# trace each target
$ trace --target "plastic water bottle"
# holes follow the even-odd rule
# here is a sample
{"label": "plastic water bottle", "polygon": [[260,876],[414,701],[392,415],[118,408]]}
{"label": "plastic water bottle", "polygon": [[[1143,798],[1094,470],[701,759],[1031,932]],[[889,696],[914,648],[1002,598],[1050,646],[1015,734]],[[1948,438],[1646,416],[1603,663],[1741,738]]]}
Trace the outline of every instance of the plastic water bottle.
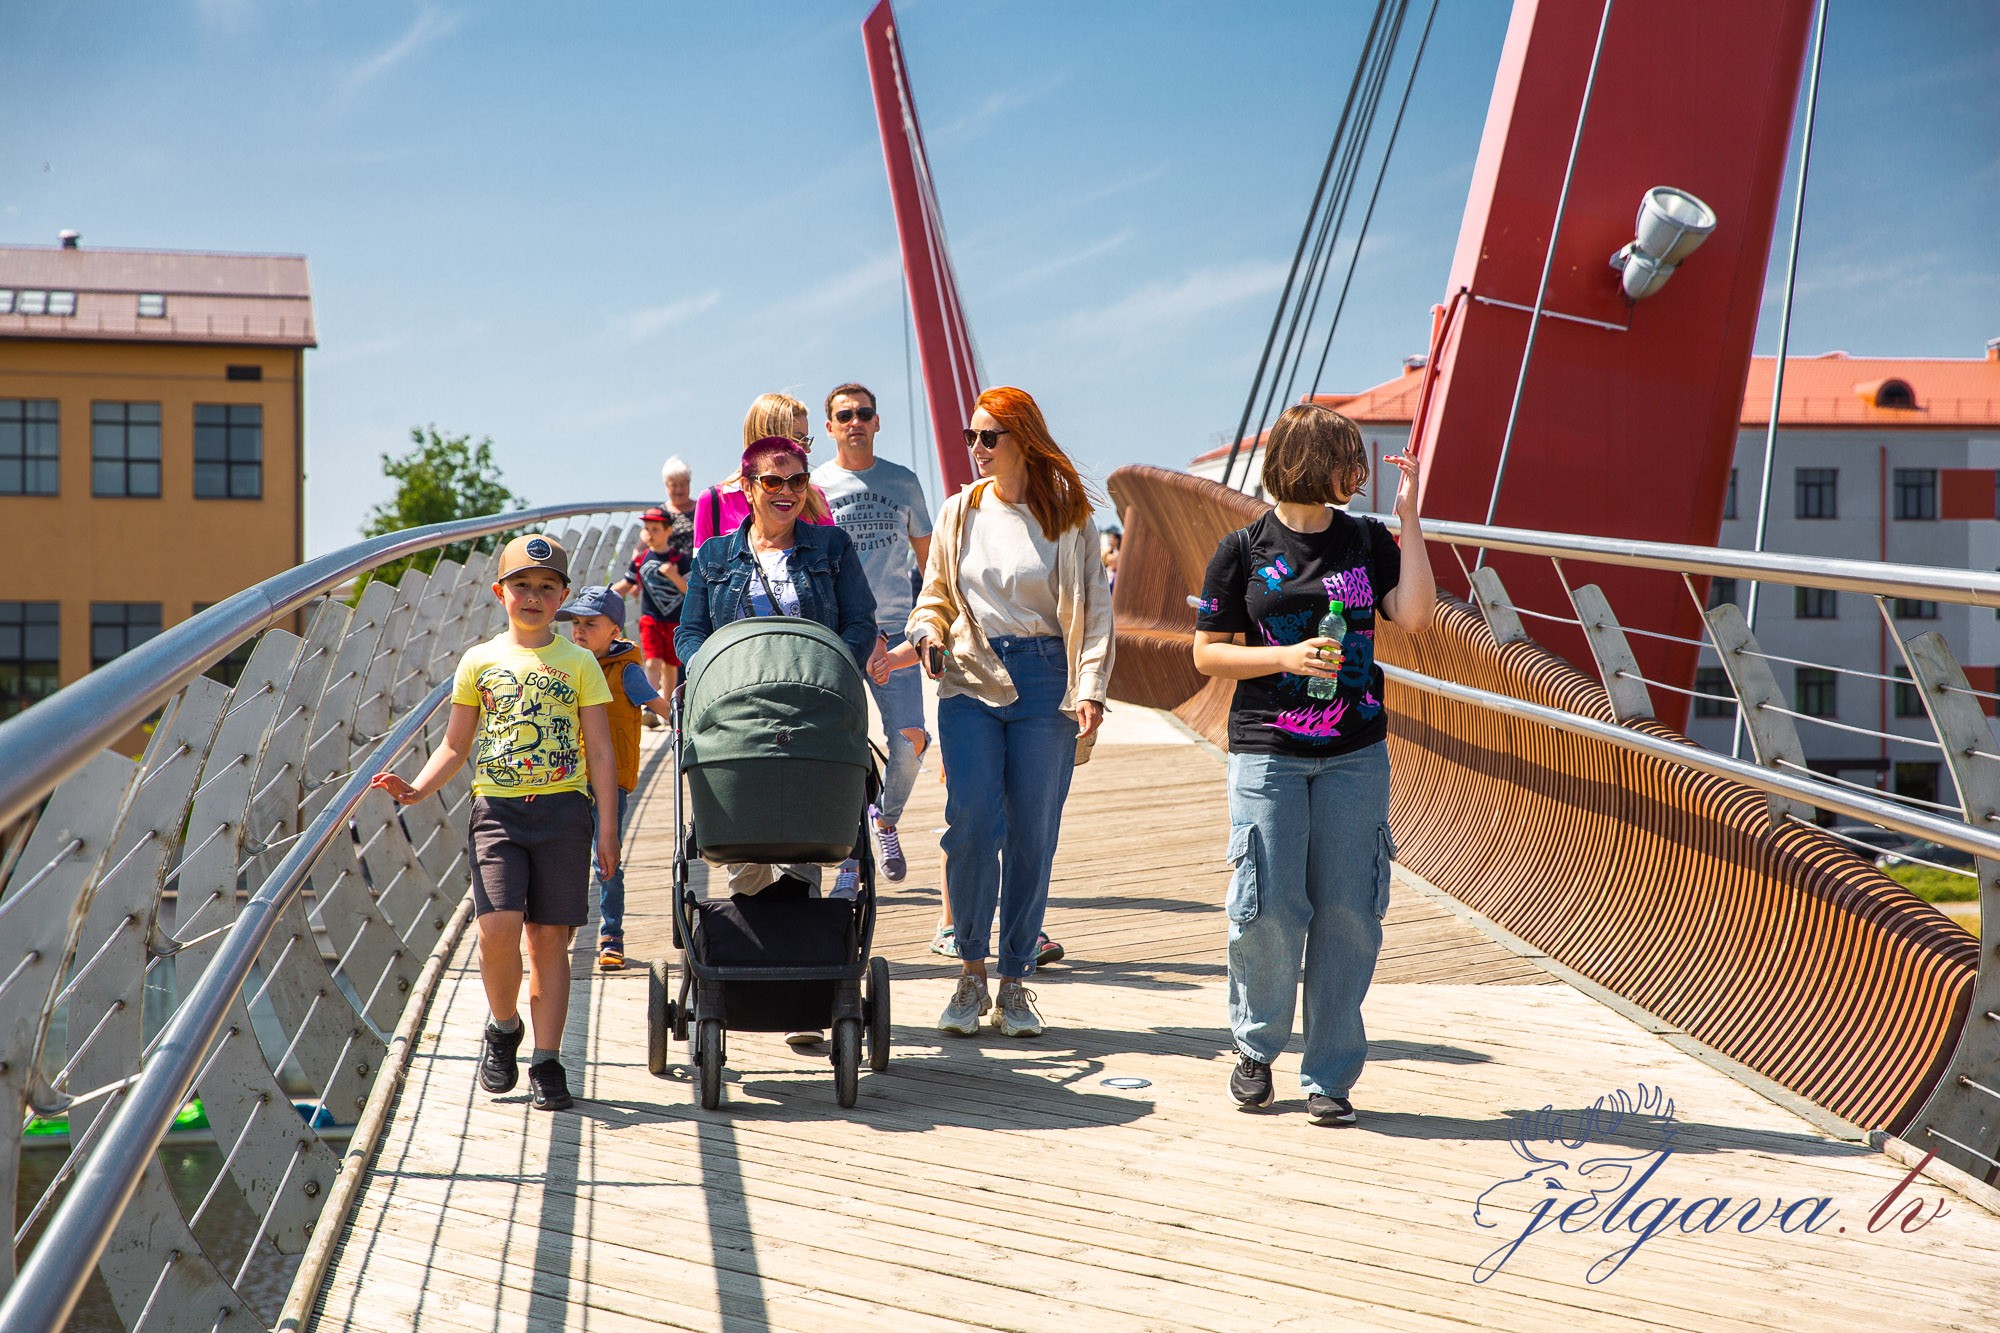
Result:
{"label": "plastic water bottle", "polygon": [[[1316,635],[1333,641],[1336,645],[1343,644],[1348,629],[1344,614],[1344,604],[1339,600],[1330,601],[1329,609],[1318,625]],[[1336,679],[1314,676],[1307,681],[1307,692],[1309,696],[1318,699],[1330,699],[1336,696],[1338,687]]]}

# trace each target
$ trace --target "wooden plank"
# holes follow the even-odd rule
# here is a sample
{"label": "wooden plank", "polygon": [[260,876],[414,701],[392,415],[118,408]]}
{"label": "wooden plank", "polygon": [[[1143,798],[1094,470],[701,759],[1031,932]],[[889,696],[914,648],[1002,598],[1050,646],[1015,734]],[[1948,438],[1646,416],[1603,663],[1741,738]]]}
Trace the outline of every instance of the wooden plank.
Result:
{"label": "wooden plank", "polygon": [[[943,788],[922,780],[902,825],[911,877],[882,889],[878,951],[893,961],[897,1053],[887,1074],[863,1074],[861,1105],[840,1111],[823,1053],[792,1051],[772,1034],[732,1035],[725,1108],[699,1111],[683,1068],[660,1080],[644,1072],[644,972],[576,977],[566,1054],[579,1107],[552,1117],[476,1091],[471,1075],[485,1009],[469,951],[456,958],[330,1282],[322,1328],[548,1329],[735,1328],[1267,1328],[1309,1324],[1398,1328],[1983,1327],[2000,1294],[2000,1221],[1963,1205],[1922,1232],[1869,1234],[1865,1215],[1905,1169],[1866,1149],[1835,1142],[1505,950],[1432,901],[1396,886],[1367,1015],[1371,1040],[1359,1131],[1319,1131],[1298,1114],[1294,1058],[1281,1059],[1279,1107],[1245,1115],[1226,1099],[1221,766],[1200,746],[1123,745],[1110,733],[1072,792],[1048,922],[1071,956],[1034,979],[1050,1032],[1036,1041],[948,1038],[931,1029],[957,966],[931,954]],[[1571,1109],[1640,1082],[1668,1088],[1680,1110],[1662,1195],[1835,1196],[1850,1232],[1821,1236],[1663,1233],[1605,1283],[1585,1279],[1591,1264],[1631,1238],[1547,1231],[1526,1241],[1491,1282],[1473,1283],[1473,1265],[1528,1224],[1534,1193],[1489,1197],[1491,1229],[1472,1224],[1474,1203],[1527,1167],[1509,1145],[1516,1119],[1546,1104]],[[671,806],[658,782],[635,803],[628,859],[628,955],[670,955]],[[1112,1074],[1149,1079],[1141,1091],[1105,1087]]]}

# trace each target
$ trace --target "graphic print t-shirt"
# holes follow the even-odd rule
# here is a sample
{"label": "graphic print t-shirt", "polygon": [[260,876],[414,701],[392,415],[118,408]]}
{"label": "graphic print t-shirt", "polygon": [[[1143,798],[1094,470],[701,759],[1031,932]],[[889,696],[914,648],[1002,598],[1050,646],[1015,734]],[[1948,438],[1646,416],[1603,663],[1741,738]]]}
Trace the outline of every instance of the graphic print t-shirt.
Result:
{"label": "graphic print t-shirt", "polygon": [[1384,740],[1383,674],[1374,657],[1374,634],[1380,599],[1400,580],[1400,550],[1384,524],[1333,510],[1331,526],[1319,533],[1295,533],[1279,522],[1274,512],[1223,538],[1208,566],[1196,622],[1199,630],[1219,634],[1241,634],[1250,646],[1291,645],[1313,637],[1332,600],[1342,601],[1347,627],[1335,696],[1321,700],[1307,693],[1307,678],[1285,673],[1238,680],[1230,713],[1229,740],[1231,752],[1316,757],[1343,754]]}
{"label": "graphic print t-shirt", "polygon": [[911,571],[914,566],[911,540],[928,536],[932,529],[925,496],[917,475],[909,468],[878,458],[871,468],[852,472],[832,460],[814,469],[811,477],[831,505],[834,522],[846,531],[860,559],[876,604],[878,626],[901,632],[913,606]]}
{"label": "graphic print t-shirt", "polygon": [[642,543],[629,562],[626,576],[639,587],[641,614],[669,624],[676,623],[680,617],[684,594],[655,569],[652,578],[647,578],[649,564],[670,567],[685,577],[691,566],[691,558],[685,550],[676,550],[671,538],[666,553],[656,553]]}
{"label": "graphic print t-shirt", "polygon": [[560,636],[541,649],[520,648],[504,635],[474,646],[462,656],[455,676],[452,702],[480,708],[474,754],[474,795],[515,797],[589,790],[580,725],[580,708],[609,703],[610,691],[596,659],[589,651]]}

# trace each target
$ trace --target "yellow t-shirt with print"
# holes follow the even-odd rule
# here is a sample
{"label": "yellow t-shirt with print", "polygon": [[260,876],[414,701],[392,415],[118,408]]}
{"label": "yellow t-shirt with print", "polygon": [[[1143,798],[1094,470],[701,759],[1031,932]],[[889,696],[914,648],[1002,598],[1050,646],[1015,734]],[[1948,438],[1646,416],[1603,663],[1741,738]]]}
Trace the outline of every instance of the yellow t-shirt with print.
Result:
{"label": "yellow t-shirt with print", "polygon": [[480,709],[473,756],[475,796],[516,797],[589,790],[580,723],[580,708],[608,703],[611,693],[593,654],[561,635],[540,649],[523,648],[504,635],[468,648],[456,669],[452,702]]}

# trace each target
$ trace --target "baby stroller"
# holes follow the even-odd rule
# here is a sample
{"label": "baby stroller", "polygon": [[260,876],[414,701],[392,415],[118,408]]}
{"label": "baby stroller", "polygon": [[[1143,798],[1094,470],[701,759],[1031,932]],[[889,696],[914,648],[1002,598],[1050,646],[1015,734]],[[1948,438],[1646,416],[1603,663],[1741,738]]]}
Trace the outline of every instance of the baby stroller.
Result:
{"label": "baby stroller", "polygon": [[[887,1069],[891,1028],[888,961],[869,956],[876,916],[875,863],[864,820],[877,788],[862,678],[844,641],[821,624],[796,617],[748,617],[723,626],[705,645],[673,699],[674,805],[677,834],[673,889],[675,945],[682,951],[678,997],[670,998],[666,963],[656,960],[650,971],[648,1068],[665,1073],[670,1037],[691,1043],[702,1107],[719,1106],[727,1031],[785,1031],[829,1028],[839,1106],[855,1105],[864,1032],[872,1071]],[[788,875],[756,895],[696,899],[688,881],[690,862],[783,864],[837,862],[853,855],[860,862],[857,898],[810,897],[805,883]]]}

